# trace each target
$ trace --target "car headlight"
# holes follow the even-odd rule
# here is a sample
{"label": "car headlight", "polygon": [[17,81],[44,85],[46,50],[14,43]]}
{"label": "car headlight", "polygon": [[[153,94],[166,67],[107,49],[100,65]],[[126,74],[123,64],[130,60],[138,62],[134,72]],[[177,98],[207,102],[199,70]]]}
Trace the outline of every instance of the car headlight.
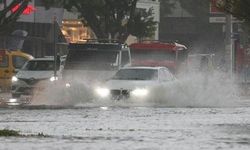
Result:
{"label": "car headlight", "polygon": [[99,88],[99,87],[95,89],[96,93],[101,97],[103,98],[109,96],[110,92],[111,91],[107,88]]}
{"label": "car headlight", "polygon": [[131,94],[137,97],[140,97],[147,96],[149,92],[147,89],[141,88],[137,88],[139,89],[136,89],[132,91],[131,90]]}
{"label": "car headlight", "polygon": [[66,88],[70,88],[71,86],[71,84],[70,83],[66,83],[65,86]]}
{"label": "car headlight", "polygon": [[18,80],[19,79],[15,76],[12,77],[12,82],[17,82]]}
{"label": "car headlight", "polygon": [[18,99],[13,98],[9,99],[10,104],[11,103],[14,103],[18,101],[16,100]]}
{"label": "car headlight", "polygon": [[50,81],[53,82],[58,80],[58,77],[54,77],[54,76],[50,78]]}

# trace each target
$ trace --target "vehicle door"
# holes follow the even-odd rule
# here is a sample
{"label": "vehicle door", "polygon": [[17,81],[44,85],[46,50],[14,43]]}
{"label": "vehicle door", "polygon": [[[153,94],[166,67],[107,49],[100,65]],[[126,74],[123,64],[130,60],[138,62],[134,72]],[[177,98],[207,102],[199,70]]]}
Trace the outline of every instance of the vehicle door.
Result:
{"label": "vehicle door", "polygon": [[2,51],[2,54],[0,56],[0,87],[2,91],[6,91],[10,88],[9,84],[10,86],[11,73],[10,56],[8,53],[3,53]]}

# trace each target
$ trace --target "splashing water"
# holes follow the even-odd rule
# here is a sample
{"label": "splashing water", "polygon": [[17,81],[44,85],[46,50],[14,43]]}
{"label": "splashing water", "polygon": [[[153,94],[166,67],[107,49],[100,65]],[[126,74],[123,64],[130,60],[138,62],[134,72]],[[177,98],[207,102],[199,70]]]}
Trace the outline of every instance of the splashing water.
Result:
{"label": "splashing water", "polygon": [[[170,106],[181,107],[230,107],[235,105],[235,101],[239,99],[238,88],[234,82],[234,81],[227,77],[226,74],[219,72],[215,72],[209,76],[204,74],[204,73],[199,72],[197,73],[191,73],[180,76],[178,85],[176,83],[172,89],[170,86],[170,92],[165,93],[170,95],[164,95],[167,97],[168,101],[167,101]],[[167,88],[166,91],[168,91]]]}
{"label": "splashing water", "polygon": [[238,89],[234,81],[229,78],[224,74],[220,72],[215,72],[209,76],[204,74],[200,72],[196,73],[187,73],[180,75],[177,82],[172,83],[165,87],[161,87],[151,90],[151,96],[147,98],[138,100],[113,101],[111,100],[103,101],[95,99],[92,99],[93,91],[92,87],[95,86],[87,84],[83,80],[79,80],[77,85],[72,88],[67,89],[59,83],[49,87],[43,92],[41,94],[34,96],[33,100],[32,105],[52,105],[77,106],[81,105],[86,106],[125,106],[144,106],[185,107],[231,107],[235,105],[235,101],[239,99],[238,93]]}

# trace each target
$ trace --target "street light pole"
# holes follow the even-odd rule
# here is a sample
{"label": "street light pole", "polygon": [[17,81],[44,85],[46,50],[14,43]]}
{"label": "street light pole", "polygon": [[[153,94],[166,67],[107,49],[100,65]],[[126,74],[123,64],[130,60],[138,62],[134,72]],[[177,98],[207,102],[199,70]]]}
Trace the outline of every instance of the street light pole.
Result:
{"label": "street light pole", "polygon": [[57,57],[56,42],[56,33],[57,35],[56,30],[56,16],[54,16],[53,21],[53,37],[54,51],[54,78],[57,78]]}
{"label": "street light pole", "polygon": [[230,74],[232,78],[234,67],[234,54],[232,38],[233,31],[232,28],[232,15],[230,14],[226,14],[226,23],[225,30],[226,34],[225,41],[225,57],[226,65],[225,63],[227,69],[230,73]]}

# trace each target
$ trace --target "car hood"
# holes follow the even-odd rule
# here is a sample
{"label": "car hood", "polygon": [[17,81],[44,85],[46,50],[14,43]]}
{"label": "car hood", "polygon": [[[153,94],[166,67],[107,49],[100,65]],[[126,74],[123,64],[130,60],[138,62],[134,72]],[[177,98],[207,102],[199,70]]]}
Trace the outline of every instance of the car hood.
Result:
{"label": "car hood", "polygon": [[30,79],[30,78],[39,79],[44,79],[52,77],[54,75],[54,71],[22,71],[20,70],[16,75],[17,78]]}
{"label": "car hood", "polygon": [[151,80],[153,81],[146,80],[148,81],[144,80],[110,80],[106,82],[105,86],[110,89],[129,89],[142,88],[153,87],[159,84],[159,82],[155,81]]}

